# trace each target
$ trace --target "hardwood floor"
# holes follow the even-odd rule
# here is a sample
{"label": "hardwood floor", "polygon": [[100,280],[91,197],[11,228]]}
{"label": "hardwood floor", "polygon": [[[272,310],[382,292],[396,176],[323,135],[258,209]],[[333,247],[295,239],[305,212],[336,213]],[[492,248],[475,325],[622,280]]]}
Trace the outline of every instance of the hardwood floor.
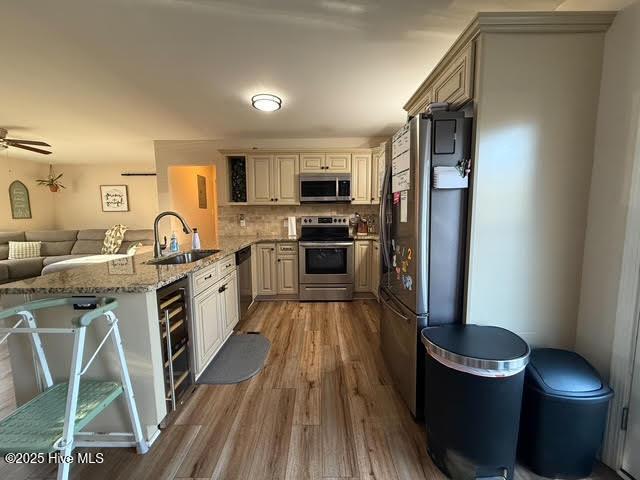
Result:
{"label": "hardwood floor", "polygon": [[[425,433],[422,425],[415,423],[393,388],[379,351],[378,305],[371,301],[358,301],[351,303],[318,303],[262,302],[241,327],[242,331],[260,331],[273,342],[265,368],[250,380],[237,385],[200,386],[172,426],[165,430],[148,454],[141,457],[128,449],[105,449],[105,462],[100,465],[79,465],[72,467],[72,478],[97,480],[142,479],[332,479],[433,480],[445,478],[431,462],[426,453]],[[0,465],[0,479],[55,478],[55,468]],[[617,477],[607,469],[601,467],[592,479],[602,480]],[[520,468],[516,474],[519,480],[540,478]]]}

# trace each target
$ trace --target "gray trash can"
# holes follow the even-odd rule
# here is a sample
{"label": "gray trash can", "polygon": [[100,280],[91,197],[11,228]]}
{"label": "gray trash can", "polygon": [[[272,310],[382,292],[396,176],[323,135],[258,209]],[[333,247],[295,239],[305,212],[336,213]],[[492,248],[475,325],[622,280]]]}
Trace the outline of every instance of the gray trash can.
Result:
{"label": "gray trash can", "polygon": [[526,370],[518,456],[522,463],[538,475],[553,478],[584,478],[591,474],[597,453],[601,446],[604,434],[609,403],[614,391],[603,382],[595,369],[582,357],[576,353],[558,349],[542,348],[533,350],[530,363]]}
{"label": "gray trash can", "polygon": [[469,480],[479,478],[498,478],[513,479],[514,473],[524,378],[524,370],[528,362],[530,350],[528,344],[514,333],[498,327],[471,325],[447,325],[422,329],[422,341],[426,349],[425,388],[425,417],[428,452],[433,461],[446,475],[455,480]]}

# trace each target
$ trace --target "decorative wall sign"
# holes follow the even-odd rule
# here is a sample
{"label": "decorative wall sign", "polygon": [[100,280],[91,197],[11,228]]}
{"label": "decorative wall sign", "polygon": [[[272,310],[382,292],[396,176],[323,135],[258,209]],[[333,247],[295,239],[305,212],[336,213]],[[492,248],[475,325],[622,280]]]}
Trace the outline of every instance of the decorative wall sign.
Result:
{"label": "decorative wall sign", "polygon": [[203,209],[207,209],[207,197],[206,182],[207,180],[205,176],[197,175],[198,196],[198,200],[199,208]]}
{"label": "decorative wall sign", "polygon": [[12,216],[13,219],[30,219],[32,218],[30,206],[29,192],[26,186],[20,181],[16,180],[9,185],[9,193]]}
{"label": "decorative wall sign", "polygon": [[107,212],[124,212],[129,211],[128,196],[127,185],[101,185],[100,188],[101,195],[102,211]]}

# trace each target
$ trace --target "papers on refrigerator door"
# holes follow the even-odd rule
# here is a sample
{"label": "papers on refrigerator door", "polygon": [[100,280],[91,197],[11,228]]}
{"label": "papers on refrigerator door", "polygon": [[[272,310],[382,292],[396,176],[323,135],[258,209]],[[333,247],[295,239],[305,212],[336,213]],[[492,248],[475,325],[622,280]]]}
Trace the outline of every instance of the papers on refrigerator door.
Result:
{"label": "papers on refrigerator door", "polygon": [[392,176],[392,192],[394,193],[404,191],[410,189],[410,173],[409,169]]}
{"label": "papers on refrigerator door", "polygon": [[410,153],[408,150],[395,157],[392,161],[392,175],[395,175],[409,169],[410,167]]}
{"label": "papers on refrigerator door", "polygon": [[409,125],[405,125],[393,138],[391,168],[392,193],[404,191],[410,189],[410,130]]}
{"label": "papers on refrigerator door", "polygon": [[408,192],[405,190],[400,193],[400,222],[405,224],[408,220]]}

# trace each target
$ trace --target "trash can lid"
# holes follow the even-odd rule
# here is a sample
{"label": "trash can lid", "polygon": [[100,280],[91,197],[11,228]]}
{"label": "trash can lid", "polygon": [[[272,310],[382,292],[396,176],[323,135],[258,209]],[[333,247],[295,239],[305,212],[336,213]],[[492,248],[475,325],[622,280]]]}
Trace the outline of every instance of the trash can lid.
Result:
{"label": "trash can lid", "polygon": [[507,376],[516,374],[522,371],[527,365],[530,351],[528,344],[516,334],[500,327],[476,325],[446,325],[426,328],[422,330],[422,341],[428,353],[437,360],[454,369],[482,376]]}
{"label": "trash can lid", "polygon": [[564,397],[582,397],[607,396],[612,393],[611,389],[603,384],[597,371],[580,355],[571,351],[548,348],[537,348],[532,351],[526,377],[527,383],[548,394]]}

